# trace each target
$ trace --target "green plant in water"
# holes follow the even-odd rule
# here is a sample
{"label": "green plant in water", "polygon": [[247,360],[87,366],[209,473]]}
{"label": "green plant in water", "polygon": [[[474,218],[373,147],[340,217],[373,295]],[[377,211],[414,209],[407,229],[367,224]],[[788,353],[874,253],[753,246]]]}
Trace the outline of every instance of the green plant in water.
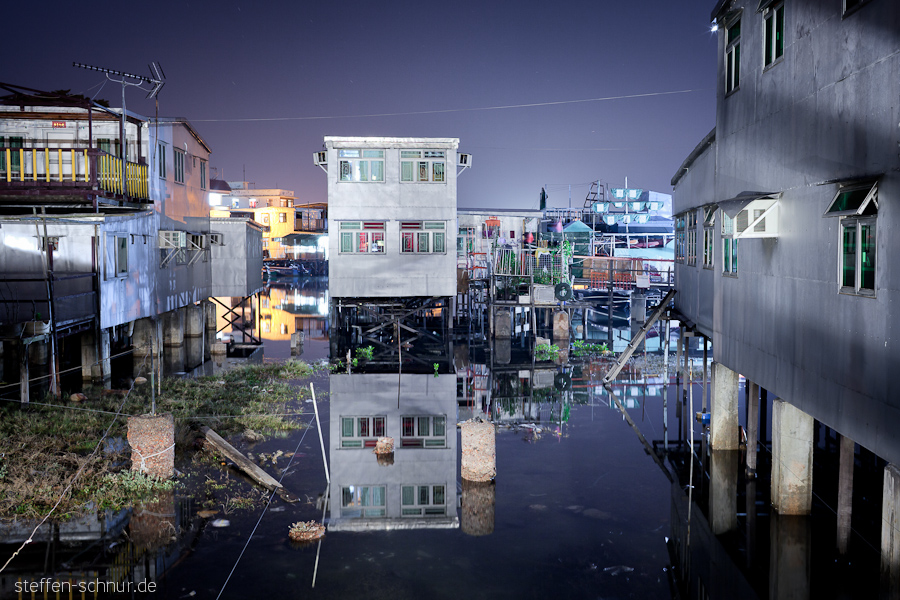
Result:
{"label": "green plant in water", "polygon": [[[374,353],[374,347],[370,345],[363,347],[359,347],[355,349],[356,357],[358,359],[372,360]],[[355,362],[353,366],[357,366]]]}
{"label": "green plant in water", "polygon": [[586,342],[582,340],[576,340],[573,345],[573,357],[581,357],[595,355],[605,355],[610,353],[608,346],[604,343],[597,344]]}
{"label": "green plant in water", "polygon": [[437,377],[439,376],[439,363],[433,363],[434,372],[434,376]]}
{"label": "green plant in water", "polygon": [[547,344],[539,344],[535,346],[535,360],[540,361],[549,361],[558,359],[560,349],[558,345],[554,344],[551,345]]}

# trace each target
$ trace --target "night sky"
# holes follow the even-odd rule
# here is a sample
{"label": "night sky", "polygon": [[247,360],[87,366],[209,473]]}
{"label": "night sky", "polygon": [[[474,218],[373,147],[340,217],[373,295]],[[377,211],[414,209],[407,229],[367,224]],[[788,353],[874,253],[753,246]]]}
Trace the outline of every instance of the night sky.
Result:
{"label": "night sky", "polygon": [[[215,2],[13,2],[4,7],[4,58],[0,81],[43,90],[66,89],[121,105],[121,88],[98,73],[72,67],[73,61],[147,75],[150,61],[160,62],[167,79],[159,98],[159,115],[186,117],[212,149],[211,165],[217,178],[295,190],[299,203],[326,200],[326,176],[311,160],[326,135],[459,137],[461,152],[473,154],[473,167],[459,176],[459,206],[537,208],[541,187],[547,186],[551,206],[569,206],[581,207],[591,181],[638,187],[671,194],[670,179],[689,152],[715,124],[716,38],[708,29],[712,0],[581,1],[577,0],[497,2],[351,1],[336,2],[224,0]],[[152,117],[155,106],[132,87],[126,93],[127,109]]]}

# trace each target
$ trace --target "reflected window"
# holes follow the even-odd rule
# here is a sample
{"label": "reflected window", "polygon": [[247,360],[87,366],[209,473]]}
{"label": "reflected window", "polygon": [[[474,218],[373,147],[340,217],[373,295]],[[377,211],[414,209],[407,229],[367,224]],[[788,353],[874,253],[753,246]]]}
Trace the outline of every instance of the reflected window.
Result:
{"label": "reflected window", "polygon": [[423,416],[401,416],[401,447],[438,448],[446,448],[446,416],[440,415]]}
{"label": "reflected window", "polygon": [[374,448],[378,438],[385,436],[385,416],[357,416],[355,417],[341,417],[341,448]]}
{"label": "reflected window", "polygon": [[341,516],[346,518],[385,517],[385,486],[343,486],[341,492]]}
{"label": "reflected window", "polygon": [[384,238],[385,222],[380,222],[342,221],[340,225],[340,253],[379,253],[383,254],[385,250]]}
{"label": "reflected window", "polygon": [[446,497],[444,485],[404,485],[401,489],[401,515],[405,517],[426,516],[441,516],[446,515]]}

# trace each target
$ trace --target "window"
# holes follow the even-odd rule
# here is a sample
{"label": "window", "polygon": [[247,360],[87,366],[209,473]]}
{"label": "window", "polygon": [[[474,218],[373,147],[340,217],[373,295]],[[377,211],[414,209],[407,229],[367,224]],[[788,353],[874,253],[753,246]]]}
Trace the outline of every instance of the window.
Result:
{"label": "window", "polygon": [[442,516],[446,514],[446,494],[444,485],[403,485],[401,489],[401,516]]}
{"label": "window", "polygon": [[97,145],[100,150],[107,153],[115,156],[119,156],[120,154],[119,148],[120,142],[118,139],[99,138],[97,141]]}
{"label": "window", "polygon": [[354,448],[375,447],[377,439],[385,435],[385,416],[365,417],[341,417],[341,448]]}
{"label": "window", "polygon": [[10,137],[6,140],[0,136],[0,172],[7,173],[7,147],[9,150],[9,156],[10,172],[19,175],[21,170],[21,156],[19,150],[24,144],[24,137]]}
{"label": "window", "polygon": [[128,234],[107,234],[106,278],[111,279],[128,276]]}
{"label": "window", "polygon": [[725,66],[725,89],[726,95],[739,87],[740,79],[740,38],[741,30],[740,17],[728,25],[726,33],[727,39],[726,43]]}
{"label": "window", "polygon": [[723,274],[736,277],[738,272],[738,240],[732,238],[734,231],[734,221],[722,210],[722,233],[723,255]]}
{"label": "window", "polygon": [[861,6],[868,3],[870,0],[844,0],[843,5],[843,11],[844,17],[851,13]]}
{"label": "window", "polygon": [[385,486],[342,486],[341,503],[341,516],[346,518],[361,517],[385,517]]}
{"label": "window", "polygon": [[764,66],[769,66],[782,57],[784,52],[784,4],[780,3],[769,6],[763,11],[764,27]]}
{"label": "window", "polygon": [[338,151],[339,161],[339,180],[351,182],[384,182],[384,150],[355,150],[343,149]]}
{"label": "window", "polygon": [[446,225],[444,221],[425,221],[423,222],[401,222],[400,226],[401,232],[401,253],[446,253],[446,235],[445,231]]}
{"label": "window", "polygon": [[214,245],[223,246],[225,245],[224,240],[224,235],[220,233],[209,233],[209,242],[211,246]]}
{"label": "window", "polygon": [[686,263],[691,266],[696,266],[697,250],[697,232],[696,211],[692,210],[687,213],[686,218]]}
{"label": "window", "polygon": [[840,216],[841,251],[839,280],[841,293],[875,296],[876,236],[876,221],[878,208],[877,191],[877,182],[869,182],[844,185],[839,188],[824,216]]}
{"label": "window", "polygon": [[676,215],[675,230],[675,261],[678,263],[684,263],[686,254],[686,218],[685,214]]}
{"label": "window", "polygon": [[185,154],[182,150],[175,149],[174,154],[174,180],[178,183],[184,183],[184,177],[185,173],[184,169],[185,159]]}
{"label": "window", "polygon": [[278,219],[279,223],[286,223],[286,213],[281,212],[281,213],[278,214]]}
{"label": "window", "polygon": [[249,208],[257,208],[258,206],[258,199],[254,198],[250,198],[249,200],[248,198],[248,204]]}
{"label": "window", "polygon": [[160,178],[165,179],[167,174],[166,169],[166,145],[161,142],[158,145],[158,154],[157,158],[158,162],[158,174]]}
{"label": "window", "polygon": [[446,447],[446,416],[403,416],[401,420],[401,447],[409,447],[442,448]]}
{"label": "window", "polygon": [[270,218],[269,214],[263,214],[262,217],[262,223],[268,225],[270,222]]}
{"label": "window", "polygon": [[206,173],[207,161],[200,159],[200,188],[205,190],[207,188],[206,177]]}
{"label": "window", "polygon": [[441,183],[445,182],[445,151],[433,150],[401,150],[401,182],[434,182]]}
{"label": "window", "polygon": [[714,267],[714,231],[716,207],[707,207],[705,210],[705,215],[703,231],[703,268],[710,269]]}
{"label": "window", "polygon": [[340,223],[340,253],[385,253],[384,236],[384,222],[351,222],[345,221]]}

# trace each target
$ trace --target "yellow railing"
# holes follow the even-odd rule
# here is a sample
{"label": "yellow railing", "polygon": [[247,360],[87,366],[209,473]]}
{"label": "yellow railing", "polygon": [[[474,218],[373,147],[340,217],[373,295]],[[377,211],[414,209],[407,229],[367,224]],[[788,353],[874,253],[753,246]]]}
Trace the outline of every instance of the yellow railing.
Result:
{"label": "yellow railing", "polygon": [[122,163],[121,159],[105,152],[90,152],[86,149],[41,148],[1,148],[0,153],[0,180],[8,183],[21,182],[38,183],[95,183],[100,189],[117,194],[123,194],[134,199],[149,199],[148,176],[148,166],[126,161],[125,173],[123,182]]}

